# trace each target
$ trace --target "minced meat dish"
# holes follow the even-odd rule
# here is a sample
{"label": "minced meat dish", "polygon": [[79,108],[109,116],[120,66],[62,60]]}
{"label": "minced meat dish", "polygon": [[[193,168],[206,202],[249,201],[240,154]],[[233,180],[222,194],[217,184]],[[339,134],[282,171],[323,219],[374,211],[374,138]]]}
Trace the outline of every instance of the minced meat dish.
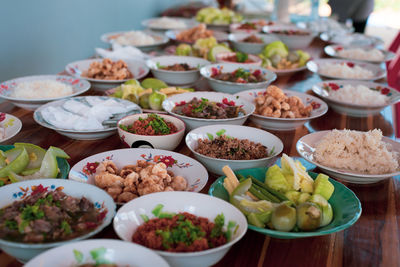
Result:
{"label": "minced meat dish", "polygon": [[188,64],[184,63],[179,63],[175,64],[167,66],[163,66],[159,67],[159,69],[173,71],[187,71],[196,70],[198,69],[194,67],[190,67]]}
{"label": "minced meat dish", "polygon": [[263,43],[263,40],[255,35],[253,35],[255,34],[251,35],[243,39],[242,42],[255,43]]}
{"label": "minced meat dish", "polygon": [[214,102],[204,98],[199,99],[195,97],[190,101],[188,102],[183,101],[175,104],[175,106],[171,111],[177,114],[195,118],[212,119],[223,119],[234,118],[245,115],[245,111],[240,106],[236,106],[234,101],[229,101],[225,98],[220,102]]}
{"label": "minced meat dish", "polygon": [[29,243],[41,243],[61,241],[72,239],[92,231],[100,225],[105,217],[107,211],[100,211],[94,207],[94,204],[84,197],[80,198],[76,198],[65,194],[61,190],[49,191],[40,184],[31,194],[22,200],[13,202],[11,205],[0,209],[0,238],[11,241]]}
{"label": "minced meat dish", "polygon": [[263,76],[260,70],[256,70],[252,71],[241,68],[239,68],[234,71],[229,73],[223,72],[222,73],[222,69],[212,68],[211,71],[212,71],[211,78],[212,78],[223,81],[227,81],[237,83],[257,83],[262,82],[266,80]]}
{"label": "minced meat dish", "polygon": [[163,118],[156,114],[150,114],[145,118],[140,118],[130,125],[118,125],[121,129],[134,134],[143,135],[152,135],[150,136],[159,135],[166,135],[176,133],[178,130],[176,126],[172,123],[163,119]]}
{"label": "minced meat dish", "polygon": [[224,135],[211,139],[198,139],[198,147],[194,150],[201,154],[209,157],[221,159],[238,160],[250,160],[263,158],[268,157],[268,149],[264,146],[262,144],[253,142],[247,139],[240,139],[229,137]]}

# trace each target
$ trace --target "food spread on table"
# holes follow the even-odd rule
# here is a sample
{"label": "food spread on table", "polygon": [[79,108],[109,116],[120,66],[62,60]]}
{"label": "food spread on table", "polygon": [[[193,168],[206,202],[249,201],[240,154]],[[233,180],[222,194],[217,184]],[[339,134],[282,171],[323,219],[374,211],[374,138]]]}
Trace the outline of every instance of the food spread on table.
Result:
{"label": "food spread on table", "polygon": [[102,61],[95,61],[91,63],[89,68],[83,71],[81,76],[83,77],[102,80],[122,80],[129,79],[133,78],[133,75],[128,68],[127,63],[122,60],[114,61],[108,58],[107,58]]}
{"label": "food spread on table", "polygon": [[243,68],[239,68],[234,71],[229,73],[225,72],[222,72],[224,68],[220,67],[222,68],[212,68],[211,71],[212,72],[211,77],[212,78],[223,81],[227,81],[237,83],[257,83],[262,82],[267,80],[263,77],[263,76],[260,70],[255,70],[253,71],[247,70]]}

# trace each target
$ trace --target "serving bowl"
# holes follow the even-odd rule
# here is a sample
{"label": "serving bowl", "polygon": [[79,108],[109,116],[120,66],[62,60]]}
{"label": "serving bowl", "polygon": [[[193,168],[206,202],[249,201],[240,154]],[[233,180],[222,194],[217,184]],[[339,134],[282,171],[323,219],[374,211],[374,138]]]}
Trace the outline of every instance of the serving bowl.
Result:
{"label": "serving bowl", "polygon": [[[300,49],[308,47],[311,43],[316,35],[317,34],[312,31],[307,29],[303,29],[292,25],[274,25],[270,26],[264,26],[263,29],[264,32],[272,35],[276,37],[281,41],[286,44],[289,49],[289,50],[296,49]],[[274,31],[299,31],[307,33],[306,35],[301,35],[278,33],[274,33]]]}
{"label": "serving bowl", "polygon": [[[83,60],[77,61],[70,63],[65,67],[65,71],[70,75],[79,78],[84,79],[91,82],[93,89],[100,91],[105,91],[112,88],[116,87],[130,79],[116,80],[106,80],[89,78],[81,76],[83,71],[85,71],[89,69],[91,63],[96,62],[102,62],[104,59],[87,59]],[[149,70],[143,61],[135,60],[124,60],[127,64],[129,70],[133,75],[133,79],[140,79],[146,76],[149,72]]]}
{"label": "serving bowl", "polygon": [[[165,111],[174,116],[179,118],[184,121],[186,125],[188,130],[207,125],[220,124],[227,124],[242,125],[247,119],[255,110],[255,106],[249,102],[241,99],[236,99],[233,95],[221,93],[213,92],[195,92],[191,93],[186,93],[172,96],[163,101],[162,105]],[[242,107],[245,112],[243,116],[233,118],[223,119],[212,119],[194,118],[177,114],[172,111],[177,103],[185,102],[189,102],[195,97],[198,99],[205,98],[211,101],[218,102],[222,102],[225,98],[229,101],[234,101],[236,105],[242,106]]]}
{"label": "serving bowl", "polygon": [[328,31],[320,33],[320,39],[326,42],[336,44],[345,45],[368,46],[374,46],[372,47],[382,46],[384,43],[382,39],[378,37],[365,35],[366,34],[348,32],[344,31],[340,31],[332,30],[333,31]]}
{"label": "serving bowl", "polygon": [[169,150],[174,150],[180,143],[182,139],[185,132],[185,123],[178,118],[169,115],[161,114],[157,114],[166,121],[171,123],[175,125],[178,131],[175,133],[164,135],[141,135],[132,133],[124,130],[119,127],[122,125],[127,126],[132,124],[140,118],[146,119],[149,114],[134,114],[123,118],[119,121],[117,125],[118,129],[118,133],[122,142],[129,147],[135,148],[143,146],[148,146],[152,148],[162,149]]}
{"label": "serving bowl", "polygon": [[[277,118],[264,116],[254,113],[250,116],[250,120],[256,124],[260,125],[264,129],[274,130],[281,131],[289,131],[294,130],[312,119],[322,116],[327,112],[328,108],[327,104],[319,98],[304,93],[288,90],[282,90],[288,97],[292,96],[296,96],[301,99],[305,106],[312,105],[313,109],[309,117],[301,118]],[[241,99],[254,103],[257,96],[261,95],[267,90],[263,89],[252,89],[235,94],[235,96]]]}
{"label": "serving bowl", "polygon": [[279,40],[277,37],[269,34],[265,34],[259,33],[255,34],[254,35],[263,40],[263,43],[255,43],[243,42],[242,40],[254,34],[245,33],[231,33],[228,37],[229,40],[232,44],[233,48],[241,52],[243,52],[249,54],[260,54],[265,46],[270,43]]}
{"label": "serving bowl", "polygon": [[161,256],[172,266],[210,266],[218,262],[228,251],[231,247],[243,237],[247,229],[247,221],[243,214],[234,206],[222,200],[203,194],[197,194],[186,192],[162,192],[148,195],[135,199],[120,208],[114,219],[114,230],[121,239],[128,242],[132,242],[132,236],[138,227],[144,223],[143,219],[141,215],[145,215],[150,218],[154,217],[151,212],[157,204],[162,204],[164,212],[188,212],[198,216],[204,217],[212,221],[219,214],[223,213],[225,218],[225,222],[232,221],[236,223],[238,228],[234,232],[230,241],[221,246],[197,252],[172,252],[153,250]]}
{"label": "serving bowl", "polygon": [[[277,156],[283,151],[283,143],[279,138],[269,132],[252,127],[237,125],[211,125],[197,128],[189,132],[186,136],[186,144],[196,159],[200,161],[210,172],[223,175],[222,169],[225,165],[229,165],[233,171],[241,169],[253,168],[272,165],[275,161]],[[244,140],[246,139],[256,143],[260,143],[268,149],[268,156],[263,158],[250,160],[233,160],[214,158],[196,152],[198,145],[198,139],[210,139],[209,135],[216,137],[218,132],[225,131],[224,134],[230,137],[236,138],[240,140]]]}
{"label": "serving bowl", "polygon": [[104,191],[94,186],[73,181],[61,179],[40,179],[34,180],[20,182],[7,185],[0,188],[0,206],[2,208],[11,204],[15,201],[21,200],[34,191],[37,186],[41,185],[45,188],[42,190],[61,190],[66,194],[70,196],[79,198],[84,197],[93,203],[98,210],[106,212],[106,214],[102,224],[92,231],[86,234],[70,240],[64,241],[36,244],[16,242],[0,239],[0,248],[5,252],[22,262],[25,262],[48,249],[71,243],[75,241],[86,239],[91,237],[98,233],[111,223],[115,213],[116,207],[112,198]]}
{"label": "serving bowl", "polygon": [[[337,112],[351,116],[358,117],[365,117],[371,115],[379,114],[386,106],[392,105],[400,101],[400,94],[398,91],[383,84],[376,83],[365,81],[339,80],[329,80],[329,81],[317,83],[312,88],[313,92],[320,97],[333,109]],[[339,90],[345,85],[353,85],[351,86],[363,85],[371,89],[371,90],[380,92],[383,95],[387,95],[387,100],[385,104],[369,104],[371,105],[363,104],[358,104],[347,102],[332,98],[329,93],[335,90]]]}
{"label": "serving bowl", "polygon": [[238,64],[250,66],[261,66],[262,62],[261,58],[255,55],[248,54],[248,59],[252,61],[250,62],[233,62],[226,59],[233,56],[237,56],[235,52],[222,52],[224,53],[219,53],[215,56],[216,60],[217,63],[236,64],[234,65]]}
{"label": "serving bowl", "polygon": [[[152,51],[168,43],[169,42],[169,38],[163,34],[150,31],[143,31],[144,33],[149,35],[154,38],[155,41],[154,44],[141,45],[137,45],[133,46],[145,52],[147,52]],[[117,43],[114,39],[128,31],[119,31],[121,32],[116,32],[106,33],[102,35],[100,39],[104,42],[107,43],[113,44],[114,42]]]}
{"label": "serving bowl", "polygon": [[4,128],[4,136],[2,139],[0,136],[0,143],[4,142],[10,139],[19,133],[22,127],[22,122],[16,117],[12,115],[5,113],[1,113],[0,111],[0,128]]}
{"label": "serving bowl", "polygon": [[[147,60],[146,64],[151,71],[155,78],[165,81],[167,84],[176,85],[186,85],[194,83],[200,78],[200,73],[199,69],[202,67],[210,64],[210,62],[204,59],[196,57],[182,56],[160,56]],[[196,68],[196,70],[182,71],[177,71],[167,70],[161,69],[161,66],[167,66],[175,64],[184,64],[184,63],[188,64],[191,68]]]}
{"label": "serving bowl", "polygon": [[168,18],[178,20],[184,23],[186,27],[179,27],[177,28],[172,26],[164,25],[153,25],[155,24],[153,23],[162,18],[159,17],[155,17],[153,18],[147,19],[141,22],[142,26],[143,26],[150,29],[154,31],[160,31],[175,30],[186,29],[194,27],[198,25],[199,24],[196,20],[192,19],[185,18],[167,17]]}
{"label": "serving bowl", "polygon": [[258,33],[262,31],[262,26],[258,25],[259,24],[254,23],[255,27],[255,29],[239,29],[240,26],[246,23],[233,23],[229,25],[229,31],[232,33],[248,33],[253,34]]}
{"label": "serving bowl", "polygon": [[35,257],[28,262],[24,267],[35,267],[39,266],[44,267],[51,267],[63,265],[66,266],[79,266],[83,264],[90,264],[94,263],[98,265],[105,261],[120,266],[152,266],[167,267],[170,265],[160,256],[151,250],[139,245],[112,239],[93,239],[91,240],[79,241],[53,248]]}
{"label": "serving bowl", "polygon": [[[255,66],[249,66],[245,64],[237,64],[222,63],[218,64],[214,64],[203,67],[200,71],[200,74],[205,78],[212,89],[218,92],[233,94],[245,90],[256,88],[265,88],[277,78],[276,74],[270,70],[263,68]],[[242,68],[253,73],[256,69],[260,71],[265,80],[265,81],[257,83],[238,83],[226,81],[215,79],[211,77],[213,73],[213,69],[220,70],[224,72],[232,72],[238,69],[238,68]]]}
{"label": "serving bowl", "polygon": [[[331,131],[327,130],[325,131],[320,131],[308,134],[299,139],[296,145],[297,152],[306,160],[311,163],[314,164],[326,173],[331,176],[339,179],[343,181],[355,184],[369,184],[378,182],[395,176],[400,175],[400,170],[394,173],[378,174],[370,174],[358,173],[353,171],[347,170],[343,170],[325,166],[315,161],[314,156],[315,148],[318,143],[324,136]],[[393,151],[400,152],[400,143],[397,142],[387,137],[383,136],[382,141],[391,145]]]}
{"label": "serving bowl", "polygon": [[[177,40],[177,35],[179,35],[183,30],[169,30],[165,32],[165,35],[170,39],[176,42],[183,43],[194,44],[195,42],[196,41],[191,42],[185,41],[178,39]],[[225,32],[217,30],[214,30],[213,32],[213,36],[217,41],[218,42],[223,42],[228,40],[228,34]],[[207,29],[209,29],[208,26]]]}
{"label": "serving bowl", "polygon": [[[278,231],[266,228],[262,228],[251,225],[247,226],[252,230],[275,238],[285,239],[289,239],[311,237],[326,235],[341,231],[350,227],[360,218],[362,209],[360,201],[352,191],[344,185],[332,179],[328,179],[334,186],[334,192],[328,202],[330,203],[333,209],[333,219],[331,223],[314,231],[304,232],[286,232]],[[223,185],[223,182],[226,176],[224,176],[217,179],[210,187],[209,193],[210,195],[224,200],[229,202],[229,195]],[[246,177],[250,175],[261,181],[265,181],[265,174],[268,168],[257,168],[240,170],[235,173],[240,174]],[[315,180],[317,176],[317,173],[309,172],[307,173]]]}
{"label": "serving bowl", "polygon": [[[67,129],[54,126],[45,120],[42,115],[42,111],[48,107],[58,107],[63,105],[66,99],[62,100],[56,101],[43,105],[34,112],[33,117],[36,123],[46,128],[51,129],[57,132],[62,135],[66,136],[72,139],[81,140],[93,140],[102,139],[114,134],[117,130],[116,124],[111,126],[107,126],[103,129],[95,130],[83,130],[79,131],[71,129]],[[118,102],[123,104],[127,107],[131,107],[132,112],[138,113],[142,113],[141,108],[136,104],[130,101],[121,99],[104,96],[96,96],[103,100],[109,99],[113,99]],[[86,103],[85,96],[83,97],[75,97],[74,99],[82,103]]]}
{"label": "serving bowl", "polygon": [[[29,110],[34,110],[42,105],[52,101],[63,99],[79,95],[89,90],[91,86],[89,82],[83,79],[60,75],[35,75],[33,76],[27,76],[6,81],[0,84],[0,99],[3,99],[12,103],[16,106]],[[73,88],[73,92],[71,95],[59,97],[51,98],[26,99],[18,98],[12,96],[13,91],[18,85],[20,83],[27,82],[42,81],[44,80],[53,80],[70,86]]]}
{"label": "serving bowl", "polygon": [[343,59],[353,60],[366,62],[371,63],[383,63],[391,60],[394,59],[395,55],[393,52],[382,49],[374,48],[379,50],[385,56],[382,60],[370,58],[362,59],[344,57],[338,53],[340,52],[338,51],[345,49],[355,49],[359,48],[365,50],[369,50],[375,47],[367,46],[357,46],[345,45],[347,46],[339,45],[329,45],[324,48],[324,52],[329,56]]}

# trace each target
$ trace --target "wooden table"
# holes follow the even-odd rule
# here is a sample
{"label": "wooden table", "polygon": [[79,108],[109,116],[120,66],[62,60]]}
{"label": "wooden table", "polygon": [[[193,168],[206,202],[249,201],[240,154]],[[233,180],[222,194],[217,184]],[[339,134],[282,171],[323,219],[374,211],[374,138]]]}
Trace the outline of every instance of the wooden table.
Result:
{"label": "wooden table", "polygon": [[[233,246],[229,253],[215,266],[364,266],[400,266],[400,178],[395,177],[376,184],[360,186],[345,184],[356,193],[362,204],[362,216],[353,226],[346,230],[326,236],[291,240],[282,240],[269,237],[249,230],[243,239]],[[32,112],[18,108],[4,101],[0,106],[0,111],[12,114],[20,118],[23,123],[22,132],[5,144],[12,144],[16,142],[29,142],[46,148],[52,145],[63,149],[72,157],[69,161],[71,166],[83,159],[94,154],[124,147],[116,134],[106,139],[95,141],[76,141],[60,135],[53,131],[37,125],[32,118]],[[395,132],[393,122],[392,107],[388,107],[381,114],[364,118],[354,118],[339,114],[331,110],[325,115],[293,131],[287,132],[272,131],[284,142],[284,152],[292,156],[298,156],[295,145],[299,138],[310,132],[335,128],[340,129],[345,128],[364,131],[376,128],[380,128],[385,136],[393,138]],[[305,71],[294,75],[280,78],[274,83],[281,87],[304,92],[309,91],[314,83],[321,81],[319,77]],[[315,40],[308,50],[314,57],[324,57],[322,49],[325,44],[320,41]],[[12,267],[21,266],[15,259],[1,252],[0,257],[0,266]],[[117,238],[113,230],[111,225],[95,237],[97,238]],[[192,156],[183,141],[176,151],[186,155]],[[208,185],[200,192],[207,193],[210,185],[215,181],[217,176],[210,174]]]}

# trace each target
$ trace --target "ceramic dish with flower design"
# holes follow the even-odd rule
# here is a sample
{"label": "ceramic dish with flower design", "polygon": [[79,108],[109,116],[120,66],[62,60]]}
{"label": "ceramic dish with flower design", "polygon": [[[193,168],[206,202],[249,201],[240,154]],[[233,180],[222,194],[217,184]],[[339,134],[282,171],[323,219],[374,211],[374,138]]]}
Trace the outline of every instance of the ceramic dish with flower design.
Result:
{"label": "ceramic dish with flower design", "polygon": [[381,79],[386,77],[386,70],[382,69],[380,65],[362,62],[338,59],[316,59],[309,61],[306,65],[308,70],[321,76],[326,78],[333,79],[337,79],[360,80],[369,81]]}
{"label": "ceramic dish with flower design", "polygon": [[10,139],[16,135],[17,134],[18,134],[22,127],[22,122],[16,117],[12,115],[5,113],[1,113],[0,111],[0,143],[4,142]]}
{"label": "ceramic dish with flower design", "polygon": [[[327,112],[328,108],[327,104],[319,98],[309,95],[305,93],[288,90],[282,90],[285,96],[289,98],[294,97],[300,99],[304,106],[310,109],[309,111],[309,116],[306,116],[294,118],[289,118],[266,116],[259,114],[256,107],[256,112],[250,116],[250,120],[256,124],[260,125],[264,129],[283,131],[289,131],[294,130],[312,119],[314,119],[324,115]],[[234,95],[236,97],[250,102],[256,105],[256,99],[260,97],[265,98],[266,94],[266,89],[252,89],[245,91],[241,92]],[[277,111],[278,109],[273,108],[272,111]],[[284,105],[283,102],[279,105]]]}
{"label": "ceramic dish with flower design", "polygon": [[[59,75],[36,75],[34,76],[28,76],[10,80],[0,83],[0,98],[10,102],[19,107],[30,110],[35,110],[40,106],[49,102],[79,95],[89,90],[91,86],[89,82],[83,79]],[[29,97],[19,97],[16,95],[21,95],[22,91],[24,91],[23,95],[29,95]],[[46,97],[39,95],[45,92],[51,97]],[[56,89],[58,93],[55,93]]]}
{"label": "ceramic dish with flower design", "polygon": [[369,46],[361,46],[339,45],[329,45],[324,48],[325,53],[330,56],[344,59],[362,61],[372,63],[381,63],[386,62],[392,60],[396,55],[392,52],[377,48]]}
{"label": "ceramic dish with flower design", "polygon": [[100,38],[103,42],[112,44],[116,43],[123,46],[133,46],[143,51],[151,51],[168,43],[170,38],[160,33],[156,33],[151,31],[122,31],[118,32],[105,33]]}
{"label": "ceramic dish with flower design", "polygon": [[114,199],[119,204],[125,203],[134,198],[151,193],[165,191],[183,191],[198,192],[206,185],[208,178],[207,170],[197,161],[185,155],[165,150],[145,148],[137,148],[133,149],[129,148],[109,151],[93,155],[82,160],[73,166],[69,174],[69,179],[77,181],[96,185],[108,192]]}
{"label": "ceramic dish with flower design", "polygon": [[312,87],[313,92],[326,101],[331,108],[340,113],[347,114],[351,116],[362,117],[381,113],[382,109],[390,105],[392,105],[400,101],[400,93],[394,89],[382,84],[364,81],[338,80],[331,80],[324,82],[320,82]]}

